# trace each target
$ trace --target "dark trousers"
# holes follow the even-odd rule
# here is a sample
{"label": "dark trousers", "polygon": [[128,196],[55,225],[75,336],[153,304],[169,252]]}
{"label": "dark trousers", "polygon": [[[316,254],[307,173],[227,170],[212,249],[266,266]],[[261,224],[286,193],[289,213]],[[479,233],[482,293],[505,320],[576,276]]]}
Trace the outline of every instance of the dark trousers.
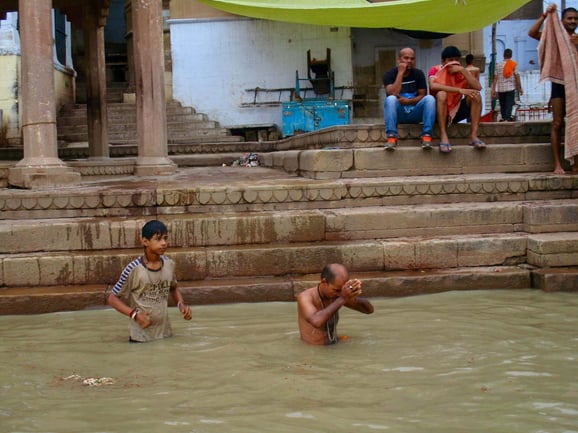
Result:
{"label": "dark trousers", "polygon": [[505,92],[498,92],[498,97],[499,101],[502,120],[507,121],[513,121],[512,114],[513,107],[515,103],[515,90]]}

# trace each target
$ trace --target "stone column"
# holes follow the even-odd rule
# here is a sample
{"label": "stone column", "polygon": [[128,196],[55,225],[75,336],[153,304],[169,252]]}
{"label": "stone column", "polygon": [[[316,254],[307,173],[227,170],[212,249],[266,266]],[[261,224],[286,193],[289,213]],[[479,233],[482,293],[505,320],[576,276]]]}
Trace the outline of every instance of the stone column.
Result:
{"label": "stone column", "polygon": [[52,0],[19,0],[19,11],[21,47],[22,130],[24,158],[9,171],[9,184],[24,188],[32,188],[42,186],[52,186],[76,183],[80,181],[80,174],[73,171],[58,158],[53,57],[52,16]]}
{"label": "stone column", "polygon": [[140,176],[151,175],[167,175],[175,172],[176,166],[168,157],[168,150],[166,124],[166,107],[164,83],[164,63],[162,21],[162,0],[132,0],[132,19],[135,72],[136,105],[137,113],[138,156],[135,174]]}
{"label": "stone column", "polygon": [[83,24],[86,59],[87,103],[89,158],[108,158],[109,154],[106,91],[106,76],[104,30],[106,20],[102,15],[102,11],[98,3],[93,1],[86,3],[83,9]]}

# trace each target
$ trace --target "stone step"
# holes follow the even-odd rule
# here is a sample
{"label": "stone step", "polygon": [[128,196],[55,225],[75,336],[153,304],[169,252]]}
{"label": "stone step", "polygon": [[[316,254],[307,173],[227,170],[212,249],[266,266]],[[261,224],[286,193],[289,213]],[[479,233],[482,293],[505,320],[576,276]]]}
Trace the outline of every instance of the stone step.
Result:
{"label": "stone step", "polygon": [[[351,275],[363,281],[364,297],[403,296],[458,290],[521,289],[531,289],[530,271],[518,267],[498,266],[429,271],[379,272],[364,273],[356,272]],[[191,305],[246,302],[294,301],[296,295],[306,288],[312,287],[319,282],[318,272],[297,277],[285,276],[273,278],[242,278],[199,281],[180,281],[179,285],[187,303]],[[0,314],[34,314],[104,307],[110,288],[106,284],[95,285],[5,288],[0,290]]]}
{"label": "stone step", "polygon": [[[183,140],[194,139],[200,137],[215,137],[226,136],[230,133],[228,130],[221,128],[195,128],[187,131],[171,130],[167,130],[168,139]],[[137,133],[135,129],[134,131],[114,132],[109,132],[109,143],[124,143],[130,140],[136,140]],[[80,132],[80,133],[58,133],[58,139],[69,142],[86,142],[88,139],[88,134]]]}
{"label": "stone step", "polygon": [[393,152],[374,147],[346,149],[330,149],[276,152],[263,157],[265,166],[284,169],[289,172],[313,179],[365,178],[393,176],[438,175],[479,173],[551,172],[554,167],[551,146],[547,143],[527,143],[523,144],[495,144],[483,150],[474,149],[466,145],[455,145],[451,154],[442,154],[435,150],[427,151],[414,147],[402,147]]}
{"label": "stone step", "polygon": [[[563,232],[534,234],[528,237],[528,263],[540,267],[555,267],[578,266],[578,231],[574,232]],[[578,230],[578,213],[574,213],[574,225]]]}
{"label": "stone step", "polygon": [[[211,121],[194,121],[192,122],[167,122],[167,131],[169,135],[174,135],[175,132],[184,133],[193,132],[200,129],[213,129],[221,131],[224,128],[219,128],[218,123]],[[137,128],[135,123],[125,123],[119,124],[109,125],[108,131],[109,135],[125,134],[131,134],[131,136],[136,136],[137,132]],[[80,125],[60,127],[57,134],[59,138],[74,134],[83,134],[88,136],[88,129],[87,125]]]}
{"label": "stone step", "polygon": [[[247,143],[243,141],[243,137],[230,135],[190,137],[176,139],[169,137],[168,142],[169,155],[199,155],[201,159],[197,162],[191,161],[183,163],[183,167],[190,167],[207,166],[201,163],[204,159],[209,162],[208,166],[214,166],[212,156],[218,154],[224,154],[222,162],[231,162],[226,154],[241,154],[255,152],[273,147],[270,143]],[[60,158],[75,166],[80,167],[88,166],[96,168],[100,163],[100,171],[104,174],[111,175],[120,174],[108,169],[115,164],[115,160],[122,158],[134,157],[138,155],[137,138],[122,140],[109,141],[109,153],[111,160],[105,164],[92,161],[81,161],[89,158],[88,141],[84,140],[67,142],[60,140],[58,152]],[[23,158],[23,149],[20,147],[0,148],[0,161],[17,161]],[[126,175],[133,174],[133,170],[121,172]],[[7,178],[0,173],[0,181]]]}
{"label": "stone step", "polygon": [[189,155],[185,154],[181,155],[171,155],[170,159],[180,167],[208,167],[212,166],[216,167],[220,167],[224,165],[229,166],[233,165],[243,157],[244,153],[221,153],[207,154]]}
{"label": "stone step", "polygon": [[[307,148],[307,149],[337,146],[341,148],[373,147],[371,146],[383,147],[386,141],[386,135],[383,124],[356,124],[344,126],[335,126],[300,135],[289,137],[283,140],[292,142],[294,148]],[[489,122],[480,124],[479,137],[489,144],[504,142],[517,143],[549,142],[551,122],[543,121],[535,121],[533,122],[501,123]],[[407,145],[418,146],[421,130],[420,125],[399,125],[400,149]],[[471,128],[466,124],[457,124],[449,128],[447,132],[452,144],[468,144]],[[436,124],[433,131],[434,145],[439,137],[439,130]]]}
{"label": "stone step", "polygon": [[[195,113],[197,114],[173,114],[167,117],[167,126],[169,127],[175,125],[204,122],[209,121],[206,114]],[[87,128],[87,117],[78,116],[80,117],[62,117],[58,119],[57,126],[58,131],[65,130],[65,131],[78,129]],[[125,114],[121,116],[116,116],[113,114],[108,114],[108,124],[110,128],[118,127],[123,125],[132,124],[136,125],[136,113],[133,114]]]}
{"label": "stone step", "polygon": [[[261,244],[333,242],[424,237],[437,238],[444,236],[530,233],[532,242],[531,251],[536,262],[528,262],[540,266],[554,266],[552,254],[567,254],[575,258],[578,251],[578,225],[576,221],[578,200],[558,200],[554,201],[470,203],[347,208],[338,209],[266,211],[215,214],[209,213],[166,213],[159,217],[168,225],[171,235],[171,243],[185,248],[194,247],[230,246]],[[152,217],[146,215],[134,216],[129,220],[117,217],[67,218],[57,215],[52,220],[41,212],[42,219],[0,220],[0,254],[20,254],[37,252],[114,250],[140,247],[139,228]],[[560,256],[558,266],[573,266],[578,264],[564,261],[570,259]],[[404,241],[399,241],[400,255],[408,244]]]}
{"label": "stone step", "polygon": [[[111,103],[107,104],[107,111],[112,111],[125,112],[136,111],[136,103],[120,102],[118,103]],[[166,109],[169,110],[187,112],[192,113],[196,112],[194,108],[181,105],[179,102],[172,100],[166,102]],[[84,111],[86,114],[87,108],[87,104],[66,104],[61,107],[61,112],[80,112]]]}
{"label": "stone step", "polygon": [[[322,213],[315,211],[296,211],[292,212],[259,212],[243,214],[191,214],[167,215],[162,218],[171,231],[171,243],[182,248],[215,246],[278,243],[313,242],[325,240],[325,218]],[[38,252],[115,250],[140,247],[140,228],[150,218],[144,217],[130,219],[109,217],[110,218],[71,218],[43,219],[23,221],[0,220],[0,254],[14,254]]]}
{"label": "stone step", "polygon": [[531,274],[532,282],[532,287],[549,292],[558,291],[570,291],[568,292],[578,291],[578,267],[560,267],[556,268],[550,268],[533,270]]}
{"label": "stone step", "polygon": [[335,209],[327,212],[325,227],[326,239],[334,241],[360,239],[389,238],[408,236],[436,236],[484,233],[501,233],[524,232],[537,233],[568,230],[577,231],[578,200],[564,201],[555,201],[476,203],[456,203],[448,204],[385,206]]}
{"label": "stone step", "polygon": [[[492,235],[482,235],[450,236],[425,239],[421,238],[403,238],[349,241],[287,242],[272,244],[252,244],[212,245],[189,247],[179,241],[178,234],[171,233],[171,242],[173,246],[167,254],[180,264],[177,276],[178,281],[188,281],[221,278],[282,276],[315,273],[326,264],[336,262],[344,263],[352,271],[359,272],[425,269],[445,269],[465,267],[517,265],[527,263],[527,235],[523,233]],[[138,241],[130,238],[121,248],[99,249],[104,245],[118,240],[104,239],[97,245],[82,250],[11,253],[0,255],[3,272],[0,276],[0,287],[64,285],[113,284],[127,264],[142,253],[142,248],[127,249]]]}
{"label": "stone step", "polygon": [[[130,104],[119,104],[117,108],[109,105],[107,112],[107,117],[110,123],[122,122],[125,118],[136,123],[136,109],[134,105]],[[68,122],[86,123],[87,116],[87,112],[86,108],[68,108],[64,107],[58,114],[57,119],[57,124],[62,124]],[[165,113],[168,119],[178,119],[183,116],[193,116],[197,114],[193,108],[189,107],[173,107],[167,106]]]}
{"label": "stone step", "polygon": [[[180,168],[176,174],[164,177],[161,183],[157,177],[126,177],[108,181],[84,182],[82,188],[74,186],[38,191],[16,190],[0,190],[0,219],[12,219],[128,216],[132,218],[145,217],[155,214],[163,215],[191,213],[249,212],[350,208],[376,206],[389,206],[411,204],[419,205],[468,202],[516,202],[531,201],[524,206],[538,214],[543,205],[540,200],[549,199],[543,212],[576,212],[578,175],[500,174],[452,176],[417,176],[410,178],[355,179],[328,181],[316,181],[288,176],[277,171],[260,167]],[[555,219],[544,219],[543,226],[552,225],[552,231],[565,231]],[[533,228],[528,226],[526,232]]]}
{"label": "stone step", "polygon": [[[169,156],[185,155],[193,157],[196,155],[211,162],[211,156],[222,154],[227,162],[227,154],[245,154],[263,148],[257,143],[246,143],[241,136],[223,135],[225,136],[193,137],[189,137],[185,139],[168,139]],[[85,159],[89,157],[87,141],[63,143],[59,149],[59,158],[66,160],[74,160]],[[110,144],[109,153],[112,159],[111,164],[118,158],[133,157],[138,155],[137,139],[128,140],[118,140]],[[22,158],[22,150],[12,149],[6,159],[17,160]],[[84,164],[95,165],[89,162],[75,161],[68,163],[79,166]],[[190,164],[185,162],[182,167],[199,166],[205,166],[200,163]],[[7,154],[6,150],[0,149],[0,154]],[[206,165],[215,165],[211,163]]]}

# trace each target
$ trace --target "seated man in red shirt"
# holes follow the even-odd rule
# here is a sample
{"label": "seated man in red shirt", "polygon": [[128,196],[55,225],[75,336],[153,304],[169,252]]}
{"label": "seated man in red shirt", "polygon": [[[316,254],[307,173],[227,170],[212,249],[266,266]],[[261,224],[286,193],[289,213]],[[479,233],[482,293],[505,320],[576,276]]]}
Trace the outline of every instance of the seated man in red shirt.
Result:
{"label": "seated man in red shirt", "polygon": [[476,148],[481,149],[486,147],[485,143],[478,138],[478,131],[482,107],[482,99],[480,95],[481,85],[469,71],[459,63],[461,53],[456,46],[448,46],[442,52],[442,64],[432,67],[428,74],[431,92],[437,99],[437,116],[440,129],[440,152],[445,153],[451,152],[451,147],[447,133],[447,126],[469,118],[471,122],[471,139],[469,144]]}

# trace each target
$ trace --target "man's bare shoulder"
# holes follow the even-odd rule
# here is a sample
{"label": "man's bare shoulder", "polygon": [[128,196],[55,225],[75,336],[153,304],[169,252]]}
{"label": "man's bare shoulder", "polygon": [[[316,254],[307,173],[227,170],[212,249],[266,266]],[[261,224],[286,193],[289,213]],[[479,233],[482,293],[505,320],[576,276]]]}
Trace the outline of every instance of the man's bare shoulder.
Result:
{"label": "man's bare shoulder", "polygon": [[314,293],[316,289],[315,287],[311,288],[306,289],[300,293],[297,297],[298,302],[307,302],[311,300]]}

